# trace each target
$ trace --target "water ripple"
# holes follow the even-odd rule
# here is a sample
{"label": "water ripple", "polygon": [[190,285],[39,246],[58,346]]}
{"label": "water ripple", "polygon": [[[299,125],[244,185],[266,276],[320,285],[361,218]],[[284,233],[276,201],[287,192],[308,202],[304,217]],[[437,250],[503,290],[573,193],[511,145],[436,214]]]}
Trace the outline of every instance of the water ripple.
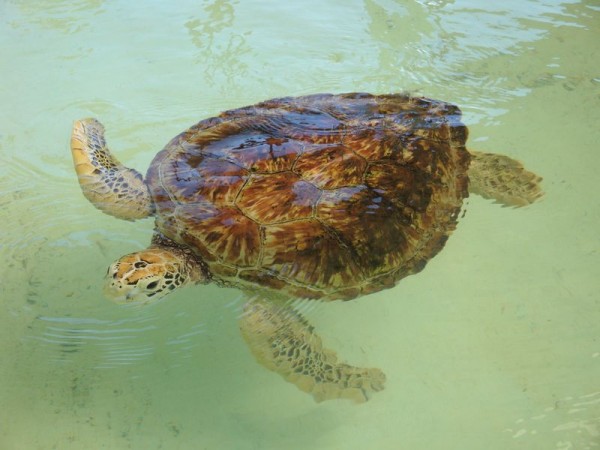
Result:
{"label": "water ripple", "polygon": [[[176,313],[175,320],[170,321],[155,313],[151,307],[135,311],[135,316],[121,317],[114,319],[107,319],[91,317],[38,316],[26,340],[37,342],[36,350],[42,350],[43,358],[55,363],[64,364],[82,364],[93,368],[112,369],[124,366],[141,366],[148,361],[166,354],[171,366],[179,365],[178,362],[191,357],[194,348],[204,341],[207,328],[205,323],[194,319],[193,315]],[[112,315],[120,315],[129,310],[110,306],[108,312]]]}

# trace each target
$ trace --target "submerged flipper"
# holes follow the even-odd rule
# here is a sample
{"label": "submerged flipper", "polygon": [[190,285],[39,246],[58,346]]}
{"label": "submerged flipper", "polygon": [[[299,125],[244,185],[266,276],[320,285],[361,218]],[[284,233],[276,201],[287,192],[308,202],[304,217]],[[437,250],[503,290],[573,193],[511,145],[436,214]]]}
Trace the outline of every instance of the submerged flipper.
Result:
{"label": "submerged flipper", "polygon": [[492,199],[501,204],[508,206],[519,207],[528,205],[540,198],[544,194],[540,186],[541,178],[535,174],[526,170],[521,163],[504,155],[476,152],[471,152],[471,163],[469,169],[469,191],[488,199]]}
{"label": "submerged flipper", "polygon": [[153,205],[148,188],[145,183],[141,174],[135,170],[123,166],[110,152],[106,145],[104,137],[104,128],[101,123],[94,119],[85,119],[74,122],[71,139],[71,150],[76,171],[78,175],[81,188],[86,198],[97,208],[106,213],[116,217],[128,220],[134,220],[150,216],[153,212]]}
{"label": "submerged flipper", "polygon": [[317,402],[341,398],[350,399],[358,403],[366,402],[373,393],[384,389],[385,375],[381,370],[374,368],[358,368],[339,362],[334,351],[323,348],[321,340],[315,333],[306,320],[290,307],[280,303],[263,300],[252,300],[245,305],[244,313],[240,320],[240,328],[244,338],[258,362],[270,370],[276,372],[303,391],[311,394]]}

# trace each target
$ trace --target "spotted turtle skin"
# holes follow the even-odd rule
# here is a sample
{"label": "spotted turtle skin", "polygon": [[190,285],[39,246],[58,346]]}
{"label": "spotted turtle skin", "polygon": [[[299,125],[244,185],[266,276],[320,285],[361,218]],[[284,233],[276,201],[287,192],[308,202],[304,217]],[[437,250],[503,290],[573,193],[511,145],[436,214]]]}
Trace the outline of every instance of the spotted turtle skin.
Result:
{"label": "spotted turtle skin", "polygon": [[458,107],[441,101],[399,94],[383,95],[354,93],[337,95],[323,94],[275,99],[222,113],[217,117],[204,120],[174,138],[153,160],[146,178],[155,207],[157,232],[191,250],[204,262],[214,282],[250,290],[269,289],[287,297],[332,300],[346,300],[394,286],[401,278],[420,271],[430,259],[438,253],[455,227],[463,200],[468,196],[468,170],[470,156],[465,147],[467,133]]}

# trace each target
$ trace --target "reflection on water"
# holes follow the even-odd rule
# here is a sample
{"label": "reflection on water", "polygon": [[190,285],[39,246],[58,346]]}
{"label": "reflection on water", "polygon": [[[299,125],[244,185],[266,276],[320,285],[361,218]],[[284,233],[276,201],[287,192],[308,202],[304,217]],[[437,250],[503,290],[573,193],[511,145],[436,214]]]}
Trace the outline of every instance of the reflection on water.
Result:
{"label": "reflection on water", "polygon": [[[515,96],[525,96],[533,89],[552,84],[562,85],[566,90],[582,83],[596,82],[594,73],[582,74],[557,60],[541,62],[536,66],[513,67],[512,61],[517,54],[525,54],[538,60],[539,56],[528,47],[528,43],[541,39],[548,39],[561,46],[561,40],[549,34],[548,25],[577,28],[582,26],[577,19],[586,13],[577,1],[562,2],[559,11],[553,2],[511,2],[482,6],[473,1],[471,6],[453,2],[426,2],[390,5],[370,0],[365,0],[365,8],[371,19],[369,26],[370,35],[379,43],[379,66],[369,81],[392,79],[400,73],[408,80],[406,87],[417,92],[431,93],[432,87],[437,93],[437,86],[443,86],[443,91],[453,96],[455,92],[461,96],[461,105],[471,113],[470,121],[488,121],[507,112],[501,105]],[[388,90],[388,86],[379,84],[381,90]]]}
{"label": "reflection on water", "polygon": [[7,3],[16,6],[27,20],[18,20],[8,22],[13,26],[18,27],[29,28],[31,25],[65,34],[75,34],[85,29],[89,29],[92,24],[84,18],[90,13],[95,14],[100,14],[104,12],[103,6],[105,2],[102,0],[77,0],[71,1],[57,0],[52,2],[48,2],[43,5],[31,3],[25,0],[13,0]]}
{"label": "reflection on water", "polygon": [[[600,392],[593,393],[576,397],[567,397],[557,400],[552,406],[548,406],[538,411],[534,411],[534,415],[529,417],[516,419],[512,426],[504,431],[516,439],[545,432],[549,429],[556,433],[567,435],[573,433],[589,437],[590,449],[600,440],[600,432],[596,412],[600,406]],[[568,411],[569,418],[566,422],[558,424],[552,424],[553,415],[559,409],[564,409]],[[559,441],[556,448],[578,448],[568,441]]]}
{"label": "reflection on water", "polygon": [[245,60],[252,52],[251,48],[246,42],[243,34],[235,31],[235,7],[238,2],[234,1],[217,0],[206,4],[202,9],[200,13],[196,14],[185,23],[185,27],[188,29],[193,45],[199,49],[195,63],[201,64],[204,68],[203,72],[208,82],[216,83],[222,74],[229,83],[233,82],[238,78],[247,74],[248,66]]}
{"label": "reflection on water", "polygon": [[128,320],[112,321],[89,318],[49,317],[42,316],[37,319],[47,323],[39,339],[48,345],[50,352],[54,349],[61,349],[57,359],[60,363],[68,361],[69,354],[84,350],[85,346],[95,342],[105,350],[104,356],[100,358],[98,368],[108,368],[121,364],[133,364],[148,358],[153,352],[153,347],[143,341],[135,345],[130,342],[138,335],[156,329],[157,325],[143,324],[149,320]]}
{"label": "reflection on water", "polygon": [[[0,253],[0,342],[5,363],[0,368],[0,448],[167,448],[272,449],[287,448],[470,449],[593,448],[600,445],[600,355],[597,345],[598,226],[600,207],[593,194],[597,189],[600,64],[597,50],[600,10],[595,1],[397,1],[383,0],[277,3],[250,1],[191,1],[139,4],[122,1],[31,2],[12,0],[0,3],[1,69],[0,101]],[[278,96],[354,90],[384,92],[407,90],[459,104],[470,127],[471,142],[484,150],[509,154],[544,176],[545,200],[524,210],[510,211],[476,198],[469,199],[466,213],[444,251],[421,272],[390,291],[347,303],[302,303],[301,308],[328,346],[338,350],[342,358],[365,367],[381,366],[387,375],[386,390],[359,407],[341,402],[318,404],[257,365],[246,350],[236,322],[244,304],[237,291],[210,287],[191,288],[149,309],[122,309],[102,299],[101,283],[108,264],[124,252],[146,247],[152,233],[152,221],[126,223],[98,213],[80,194],[68,152],[68,134],[74,118],[97,116],[106,123],[110,143],[123,162],[143,172],[156,152],[173,136],[201,119],[219,111]]]}

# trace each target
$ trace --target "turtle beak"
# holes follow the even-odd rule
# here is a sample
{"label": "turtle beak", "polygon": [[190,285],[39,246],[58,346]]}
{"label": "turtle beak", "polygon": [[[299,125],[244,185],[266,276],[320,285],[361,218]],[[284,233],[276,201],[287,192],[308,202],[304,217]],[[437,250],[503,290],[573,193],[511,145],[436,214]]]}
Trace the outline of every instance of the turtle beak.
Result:
{"label": "turtle beak", "polygon": [[119,305],[136,305],[140,306],[149,303],[150,299],[140,291],[138,287],[121,288],[110,282],[105,284],[104,291],[104,295],[110,300]]}
{"label": "turtle beak", "polygon": [[121,283],[116,283],[111,279],[107,278],[104,287],[103,292],[106,297],[112,301],[118,304],[125,304],[131,301],[132,293],[131,291],[128,291],[121,286]]}
{"label": "turtle beak", "polygon": [[157,302],[170,292],[169,290],[157,290],[149,289],[147,287],[157,283],[139,283],[128,283],[126,280],[114,279],[110,276],[106,276],[103,292],[105,296],[112,301],[120,305],[132,305],[141,306]]}

